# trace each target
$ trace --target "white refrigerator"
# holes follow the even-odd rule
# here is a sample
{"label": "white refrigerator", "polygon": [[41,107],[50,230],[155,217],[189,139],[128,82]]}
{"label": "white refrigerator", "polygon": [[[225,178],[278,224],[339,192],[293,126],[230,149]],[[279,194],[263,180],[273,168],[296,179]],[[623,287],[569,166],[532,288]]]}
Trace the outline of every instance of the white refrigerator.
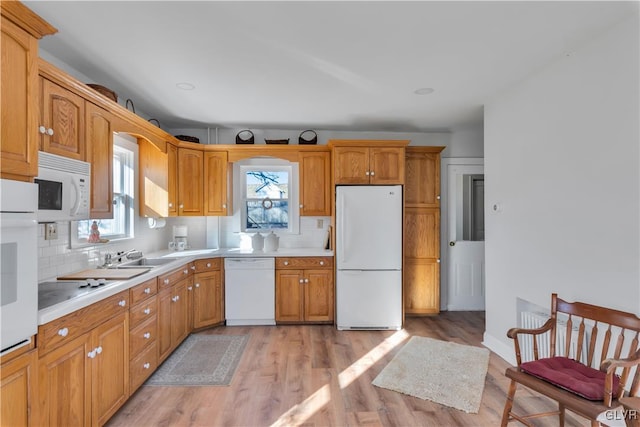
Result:
{"label": "white refrigerator", "polygon": [[402,327],[402,248],[403,206],[402,185],[391,186],[338,186],[336,192],[336,255],[337,261],[336,284],[336,322],[338,330],[359,329],[386,329],[397,330]]}

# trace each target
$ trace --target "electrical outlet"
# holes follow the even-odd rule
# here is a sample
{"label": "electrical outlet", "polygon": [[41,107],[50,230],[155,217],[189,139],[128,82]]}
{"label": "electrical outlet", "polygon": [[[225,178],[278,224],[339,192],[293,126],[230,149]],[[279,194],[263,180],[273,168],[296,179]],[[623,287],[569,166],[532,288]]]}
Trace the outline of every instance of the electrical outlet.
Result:
{"label": "electrical outlet", "polygon": [[318,229],[322,229],[323,227],[324,221],[322,219],[318,219],[317,222],[317,227]]}
{"label": "electrical outlet", "polygon": [[44,224],[45,228],[45,240],[54,240],[58,238],[58,234],[57,223],[46,223]]}

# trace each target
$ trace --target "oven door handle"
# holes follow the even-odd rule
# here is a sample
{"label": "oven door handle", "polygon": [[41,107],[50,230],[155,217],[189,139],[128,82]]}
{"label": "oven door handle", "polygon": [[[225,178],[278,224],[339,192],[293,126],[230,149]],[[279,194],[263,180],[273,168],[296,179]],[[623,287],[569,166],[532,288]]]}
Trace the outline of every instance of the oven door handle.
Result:
{"label": "oven door handle", "polygon": [[0,221],[0,227],[2,228],[13,227],[11,228],[37,226],[37,222],[35,219],[13,218],[5,218],[3,217]]}

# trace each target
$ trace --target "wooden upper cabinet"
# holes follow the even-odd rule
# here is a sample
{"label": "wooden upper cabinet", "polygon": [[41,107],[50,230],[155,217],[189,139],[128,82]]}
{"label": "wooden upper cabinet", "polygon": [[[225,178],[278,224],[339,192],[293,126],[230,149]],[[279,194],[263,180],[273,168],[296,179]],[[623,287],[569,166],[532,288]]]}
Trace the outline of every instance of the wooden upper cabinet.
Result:
{"label": "wooden upper cabinet", "polygon": [[228,211],[227,194],[227,170],[228,160],[227,152],[204,152],[204,202],[205,204],[204,215],[213,215],[222,216],[227,215]]}
{"label": "wooden upper cabinet", "polygon": [[204,211],[203,198],[204,194],[203,187],[203,163],[204,155],[203,151],[199,150],[183,148],[178,148],[178,215],[183,216],[204,216]]}
{"label": "wooden upper cabinet", "polygon": [[405,158],[404,148],[390,147],[376,147],[370,149],[370,162],[369,171],[371,184],[400,184],[404,183],[404,175],[405,169],[404,156]]}
{"label": "wooden upper cabinet", "polygon": [[334,158],[334,171],[336,184],[369,184],[369,149],[366,147],[336,147],[333,152]]}
{"label": "wooden upper cabinet", "polygon": [[178,149],[175,145],[167,143],[166,147],[167,151],[167,175],[168,183],[167,181],[168,201],[168,216],[178,216]]}
{"label": "wooden upper cabinet", "polygon": [[302,152],[299,154],[300,174],[300,215],[305,216],[329,216],[331,204],[330,197],[330,153],[326,151],[319,151],[317,152]]}
{"label": "wooden upper cabinet", "polygon": [[[139,151],[139,210],[140,216],[157,218],[169,216],[168,154],[161,151],[156,145],[145,139],[139,137],[138,141]],[[175,168],[173,180],[175,180]]]}
{"label": "wooden upper cabinet", "polygon": [[444,147],[407,147],[405,155],[406,156],[405,185],[405,207],[439,207],[440,203],[440,152]]}
{"label": "wooden upper cabinet", "polygon": [[38,174],[37,153],[39,146],[39,136],[38,132],[39,114],[38,49],[38,39],[45,35],[55,33],[57,30],[40,18],[20,2],[2,1],[0,5],[2,15],[0,29],[1,52],[0,75],[1,84],[0,100],[0,171],[3,178],[28,180]]}
{"label": "wooden upper cabinet", "polygon": [[91,163],[91,194],[90,215],[91,219],[106,219],[113,218],[113,118],[112,114],[101,108],[87,102],[85,110],[86,116],[85,122],[86,134],[86,160]]}
{"label": "wooden upper cabinet", "polygon": [[41,144],[41,149],[46,152],[85,161],[84,129],[85,100],[81,97],[66,89],[42,77],[41,82],[42,90],[40,131],[42,135]]}
{"label": "wooden upper cabinet", "polygon": [[361,140],[330,140],[328,144],[333,150],[333,160],[334,184],[404,184],[405,175],[405,147],[409,141]]}

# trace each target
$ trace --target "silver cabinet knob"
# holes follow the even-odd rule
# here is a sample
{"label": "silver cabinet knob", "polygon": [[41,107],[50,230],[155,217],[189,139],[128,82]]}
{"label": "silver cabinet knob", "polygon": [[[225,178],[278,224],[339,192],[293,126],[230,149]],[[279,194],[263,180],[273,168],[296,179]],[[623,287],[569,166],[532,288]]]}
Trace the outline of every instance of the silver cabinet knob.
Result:
{"label": "silver cabinet knob", "polygon": [[309,283],[309,279],[304,279],[304,283]]}
{"label": "silver cabinet knob", "polygon": [[144,291],[145,294],[150,294],[151,290],[150,288],[145,288]]}
{"label": "silver cabinet knob", "polygon": [[118,302],[118,305],[122,307],[125,307],[126,305],[126,301],[124,300],[122,300]]}
{"label": "silver cabinet knob", "polygon": [[101,354],[103,350],[101,346],[100,346],[95,349],[95,350],[97,354]]}
{"label": "silver cabinet knob", "polygon": [[371,176],[374,176],[375,174],[374,170],[373,172],[372,170],[370,173]]}
{"label": "silver cabinet knob", "polygon": [[209,269],[211,267],[211,263],[207,263],[206,265]]}
{"label": "silver cabinet knob", "polygon": [[182,205],[181,203],[179,206],[180,209],[183,209],[184,207],[183,203]]}
{"label": "silver cabinet knob", "polygon": [[47,134],[51,136],[52,135],[54,134],[54,130],[52,128],[48,128],[47,130]]}
{"label": "silver cabinet knob", "polygon": [[188,289],[186,290],[190,291],[194,288],[191,286],[190,286],[186,288]]}
{"label": "silver cabinet knob", "polygon": [[58,330],[58,335],[64,337],[66,337],[67,336],[69,331],[68,328],[65,327]]}
{"label": "silver cabinet knob", "polygon": [[93,350],[89,352],[88,351],[87,357],[92,359],[96,357],[96,352],[97,351]]}
{"label": "silver cabinet knob", "polygon": [[150,363],[146,362],[148,363],[144,363],[143,366],[144,369],[149,369],[150,367]]}
{"label": "silver cabinet knob", "polygon": [[143,310],[143,312],[145,315],[149,315],[151,311],[150,308],[147,308]]}
{"label": "silver cabinet knob", "polygon": [[151,334],[148,332],[147,332],[143,334],[143,336],[145,339],[149,339],[151,338]]}
{"label": "silver cabinet knob", "polygon": [[46,128],[44,126],[40,126],[39,125],[38,130],[40,134],[45,134],[46,132]]}
{"label": "silver cabinet knob", "polygon": [[303,204],[300,204],[299,207],[301,210],[303,208]]}
{"label": "silver cabinet knob", "polygon": [[288,261],[284,261],[283,263],[285,266],[289,265],[289,262]]}
{"label": "silver cabinet knob", "polygon": [[324,265],[324,261],[320,261],[319,265],[320,264],[322,267]]}
{"label": "silver cabinet knob", "polygon": [[305,282],[304,281],[303,279],[299,279],[299,283],[301,284]]}
{"label": "silver cabinet knob", "polygon": [[171,209],[173,207],[173,203],[169,203],[168,205]]}
{"label": "silver cabinet knob", "polygon": [[199,288],[200,286],[199,282],[198,284],[197,282],[195,285],[196,288]]}
{"label": "silver cabinet knob", "polygon": [[365,174],[366,176],[370,176],[370,171],[366,171]]}
{"label": "silver cabinet knob", "polygon": [[435,199],[440,200],[441,198],[441,196],[439,195],[435,197],[437,198]]}
{"label": "silver cabinet knob", "polygon": [[222,208],[225,209],[227,208],[227,205],[226,204],[222,204]]}
{"label": "silver cabinet knob", "polygon": [[164,284],[169,284],[170,282],[170,280],[168,279],[164,279]]}

